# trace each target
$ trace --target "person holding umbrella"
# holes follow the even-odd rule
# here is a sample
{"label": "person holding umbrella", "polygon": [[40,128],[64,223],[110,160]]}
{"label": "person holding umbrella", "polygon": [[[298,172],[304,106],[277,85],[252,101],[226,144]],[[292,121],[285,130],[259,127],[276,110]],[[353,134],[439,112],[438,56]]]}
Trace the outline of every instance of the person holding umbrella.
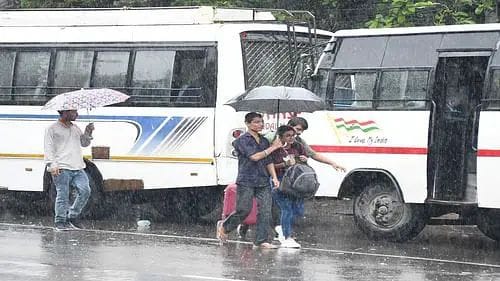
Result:
{"label": "person holding umbrella", "polygon": [[[86,166],[83,157],[81,147],[86,147],[90,145],[94,128],[93,122],[88,124],[83,133],[77,125],[73,123],[78,117],[78,109],[89,109],[123,102],[127,100],[129,96],[116,90],[105,88],[83,89],[59,94],[48,101],[42,108],[48,110],[57,110],[60,116],[59,120],[46,129],[44,143],[44,159],[47,166],[47,171],[51,174],[56,190],[55,213],[55,228],[60,231],[81,228],[78,219],[89,198],[91,191],[87,174],[84,170]],[[70,185],[76,187],[78,194],[70,208],[69,204]]]}
{"label": "person holding umbrella", "polygon": [[[59,110],[60,119],[46,129],[44,144],[44,158],[47,165],[47,169],[51,174],[56,189],[55,212],[54,222],[56,230],[62,231],[81,228],[78,222],[78,218],[82,210],[85,206],[87,202],[91,192],[87,175],[84,170],[85,166],[82,153],[81,147],[87,147],[91,143],[94,127],[91,122],[86,126],[84,134],[77,125],[73,123],[78,117],[77,110]],[[77,195],[70,208],[69,203],[70,185],[77,189]]]}
{"label": "person holding umbrella", "polygon": [[226,241],[228,233],[237,228],[243,221],[251,211],[253,198],[257,198],[257,228],[254,246],[267,249],[274,249],[278,247],[268,242],[268,234],[270,223],[272,198],[269,178],[271,177],[274,186],[279,186],[279,182],[277,178],[276,173],[272,159],[268,156],[274,151],[282,147],[282,145],[279,139],[275,141],[270,145],[268,140],[260,134],[264,126],[262,115],[255,112],[250,112],[245,115],[245,123],[247,127],[248,131],[234,141],[233,145],[238,155],[238,174],[236,182],[237,186],[237,194],[236,211],[224,220],[218,221],[217,226],[217,237],[222,243]]}

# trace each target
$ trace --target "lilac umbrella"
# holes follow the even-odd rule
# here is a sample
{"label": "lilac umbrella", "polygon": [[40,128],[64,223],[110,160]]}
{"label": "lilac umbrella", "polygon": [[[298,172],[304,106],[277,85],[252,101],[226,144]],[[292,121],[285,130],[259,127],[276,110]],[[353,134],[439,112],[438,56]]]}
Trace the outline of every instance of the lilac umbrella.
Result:
{"label": "lilac umbrella", "polygon": [[95,89],[82,89],[60,94],[54,97],[44,105],[43,109],[64,110],[90,109],[123,102],[129,98],[129,96],[116,90],[105,88],[97,88]]}

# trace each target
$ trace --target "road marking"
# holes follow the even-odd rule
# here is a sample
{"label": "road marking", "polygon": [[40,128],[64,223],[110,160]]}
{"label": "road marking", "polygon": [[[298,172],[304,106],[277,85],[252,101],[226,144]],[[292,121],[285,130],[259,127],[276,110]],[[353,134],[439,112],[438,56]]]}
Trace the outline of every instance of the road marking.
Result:
{"label": "road marking", "polygon": [[500,265],[491,264],[483,263],[479,263],[463,261],[459,261],[440,259],[429,258],[410,256],[393,255],[387,254],[382,254],[362,252],[351,251],[337,250],[328,249],[312,248],[301,248],[304,249],[320,252],[328,252],[340,254],[360,255],[367,256],[381,257],[390,258],[400,259],[413,260],[426,261],[446,263],[455,264],[459,264],[477,266],[485,267],[500,268]]}
{"label": "road marking", "polygon": [[181,277],[194,279],[207,280],[212,280],[229,281],[244,281],[246,280],[236,279],[219,278],[213,277],[200,276],[192,275],[181,275]]}
{"label": "road marking", "polygon": [[[380,257],[397,259],[414,260],[421,261],[438,262],[452,264],[458,264],[483,267],[500,268],[500,265],[493,264],[451,260],[430,258],[421,257],[384,254],[370,253],[366,252],[342,250],[303,247],[302,250],[328,253],[345,254],[364,256]],[[140,236],[155,237],[170,238],[186,240],[191,240],[209,242],[217,242],[219,245],[219,240],[215,238],[209,238],[186,236],[162,234],[147,233],[118,231],[106,230],[86,229],[82,229],[80,230],[73,230],[68,232],[77,231],[81,231],[99,233],[120,234],[127,235]],[[54,230],[54,228],[45,226],[28,225],[5,223],[0,223],[0,226],[9,226],[29,228],[49,230]],[[234,240],[227,240],[227,243],[242,244],[252,245],[253,243],[244,241]],[[219,279],[221,280],[234,280],[236,279]],[[200,276],[200,278],[211,278],[209,277],[204,277]],[[212,279],[215,280],[220,280],[218,279]]]}

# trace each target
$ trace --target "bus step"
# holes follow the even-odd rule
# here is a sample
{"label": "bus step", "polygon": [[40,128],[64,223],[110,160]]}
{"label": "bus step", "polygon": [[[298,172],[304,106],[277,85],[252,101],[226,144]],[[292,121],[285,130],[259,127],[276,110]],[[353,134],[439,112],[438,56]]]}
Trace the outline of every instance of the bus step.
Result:
{"label": "bus step", "polygon": [[429,220],[428,225],[470,225],[475,224],[472,218],[467,216],[460,216],[459,214],[453,213],[449,213],[451,214],[447,214],[437,217],[431,217]]}

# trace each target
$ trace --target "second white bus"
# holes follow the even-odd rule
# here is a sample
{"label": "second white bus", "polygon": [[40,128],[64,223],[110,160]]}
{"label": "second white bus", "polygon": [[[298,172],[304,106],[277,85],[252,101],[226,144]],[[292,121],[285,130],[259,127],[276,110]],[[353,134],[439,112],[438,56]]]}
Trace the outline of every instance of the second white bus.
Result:
{"label": "second white bus", "polygon": [[[319,195],[353,199],[354,219],[359,228],[371,238],[403,241],[414,237],[429,223],[437,222],[475,224],[489,237],[500,241],[500,173],[496,170],[500,165],[500,133],[497,127],[500,116],[500,56],[497,49],[500,44],[500,24],[495,24],[337,31],[326,48],[313,76],[314,90],[327,102],[327,110],[309,115],[310,127],[305,136],[317,151],[323,152],[348,168],[348,173],[342,176],[335,174],[326,167],[318,165],[322,187]],[[451,212],[460,219],[439,221],[435,219]]]}

